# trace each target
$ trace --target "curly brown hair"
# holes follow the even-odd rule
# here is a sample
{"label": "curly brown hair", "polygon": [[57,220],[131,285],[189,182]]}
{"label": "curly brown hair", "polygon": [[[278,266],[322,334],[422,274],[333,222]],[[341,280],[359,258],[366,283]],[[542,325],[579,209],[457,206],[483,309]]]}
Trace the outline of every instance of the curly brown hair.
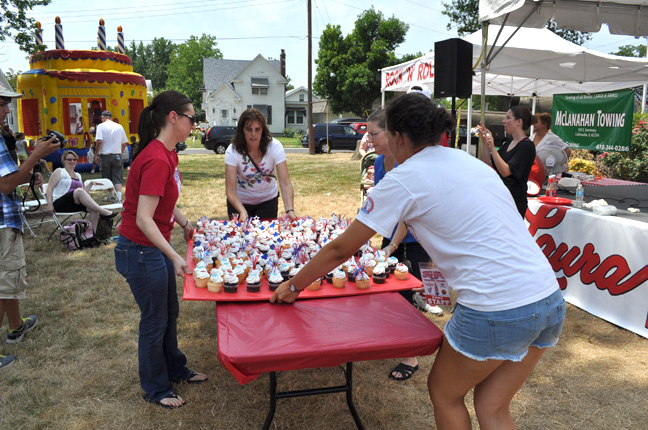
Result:
{"label": "curly brown hair", "polygon": [[265,117],[263,115],[258,109],[247,109],[239,117],[235,133],[232,139],[232,143],[235,149],[239,154],[243,155],[247,153],[247,143],[245,137],[244,130],[248,122],[253,121],[259,121],[262,128],[262,135],[260,141],[260,150],[263,156],[265,156],[268,146],[272,140],[272,137],[266,123]]}

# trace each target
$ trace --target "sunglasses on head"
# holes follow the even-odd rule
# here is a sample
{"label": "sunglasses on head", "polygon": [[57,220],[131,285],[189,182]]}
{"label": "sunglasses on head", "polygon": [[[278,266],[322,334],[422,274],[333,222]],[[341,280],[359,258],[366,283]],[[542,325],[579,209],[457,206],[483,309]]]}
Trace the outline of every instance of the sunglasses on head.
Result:
{"label": "sunglasses on head", "polygon": [[194,125],[196,121],[196,116],[191,116],[184,113],[178,112],[176,112],[178,115],[183,116],[189,119],[192,125]]}

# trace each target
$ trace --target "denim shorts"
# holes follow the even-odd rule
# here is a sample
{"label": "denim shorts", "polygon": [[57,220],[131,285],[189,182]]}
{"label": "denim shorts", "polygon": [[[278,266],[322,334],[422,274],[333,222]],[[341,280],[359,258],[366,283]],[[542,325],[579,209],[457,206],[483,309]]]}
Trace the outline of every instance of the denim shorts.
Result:
{"label": "denim shorts", "polygon": [[547,348],[555,346],[562,331],[565,316],[566,306],[561,291],[557,290],[549,296],[536,302],[516,308],[502,311],[490,312],[477,311],[458,304],[452,317],[445,326],[445,335],[452,348],[469,358],[479,361],[494,360],[507,360],[519,362],[527,355],[529,347]]}

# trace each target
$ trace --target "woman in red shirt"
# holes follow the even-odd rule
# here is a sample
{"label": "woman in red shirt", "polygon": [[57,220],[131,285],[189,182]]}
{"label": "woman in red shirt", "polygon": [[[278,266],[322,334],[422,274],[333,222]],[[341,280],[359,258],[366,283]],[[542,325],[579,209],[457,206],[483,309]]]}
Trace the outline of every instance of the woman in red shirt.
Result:
{"label": "woman in red shirt", "polygon": [[192,237],[194,229],[176,205],[181,188],[177,154],[174,150],[176,143],[185,139],[195,127],[195,113],[190,99],[176,91],[166,91],[161,93],[141,112],[138,129],[139,141],[134,151],[134,160],[129,173],[119,238],[115,250],[116,269],[127,281],[141,312],[138,350],[140,382],[147,400],[166,408],[175,409],[184,405],[186,401],[175,393],[171,382],[201,383],[207,380],[207,376],[193,371],[186,367],[187,359],[177,346],[176,321],[179,311],[175,277],[190,273],[186,260],[173,249],[169,242],[174,223],[182,226],[186,242]]}

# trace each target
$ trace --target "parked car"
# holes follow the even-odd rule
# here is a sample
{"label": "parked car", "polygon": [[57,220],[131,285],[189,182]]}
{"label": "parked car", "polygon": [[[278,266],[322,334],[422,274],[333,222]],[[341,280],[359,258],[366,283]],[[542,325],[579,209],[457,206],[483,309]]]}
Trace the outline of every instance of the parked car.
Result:
{"label": "parked car", "polygon": [[351,127],[360,133],[363,134],[367,132],[367,123],[365,122],[355,122],[349,125],[351,126]]}
{"label": "parked car", "polygon": [[204,132],[210,127],[209,123],[205,122],[201,122],[195,127],[203,132]]}
{"label": "parked car", "polygon": [[356,122],[366,122],[366,119],[360,118],[339,118],[337,119],[331,120],[330,123],[346,125],[349,125]]}
{"label": "parked car", "polygon": [[[362,134],[357,131],[348,125],[343,125],[336,123],[328,123],[328,147],[327,144],[327,124],[316,124],[314,127],[314,137],[316,152],[326,153],[330,152],[334,149],[356,149],[357,141],[362,138]],[[305,133],[301,143],[303,147],[309,147],[309,138],[308,133]]]}
{"label": "parked car", "polygon": [[236,131],[236,126],[212,126],[206,132],[201,134],[201,142],[206,149],[211,150],[218,154],[224,154],[232,139]]}

